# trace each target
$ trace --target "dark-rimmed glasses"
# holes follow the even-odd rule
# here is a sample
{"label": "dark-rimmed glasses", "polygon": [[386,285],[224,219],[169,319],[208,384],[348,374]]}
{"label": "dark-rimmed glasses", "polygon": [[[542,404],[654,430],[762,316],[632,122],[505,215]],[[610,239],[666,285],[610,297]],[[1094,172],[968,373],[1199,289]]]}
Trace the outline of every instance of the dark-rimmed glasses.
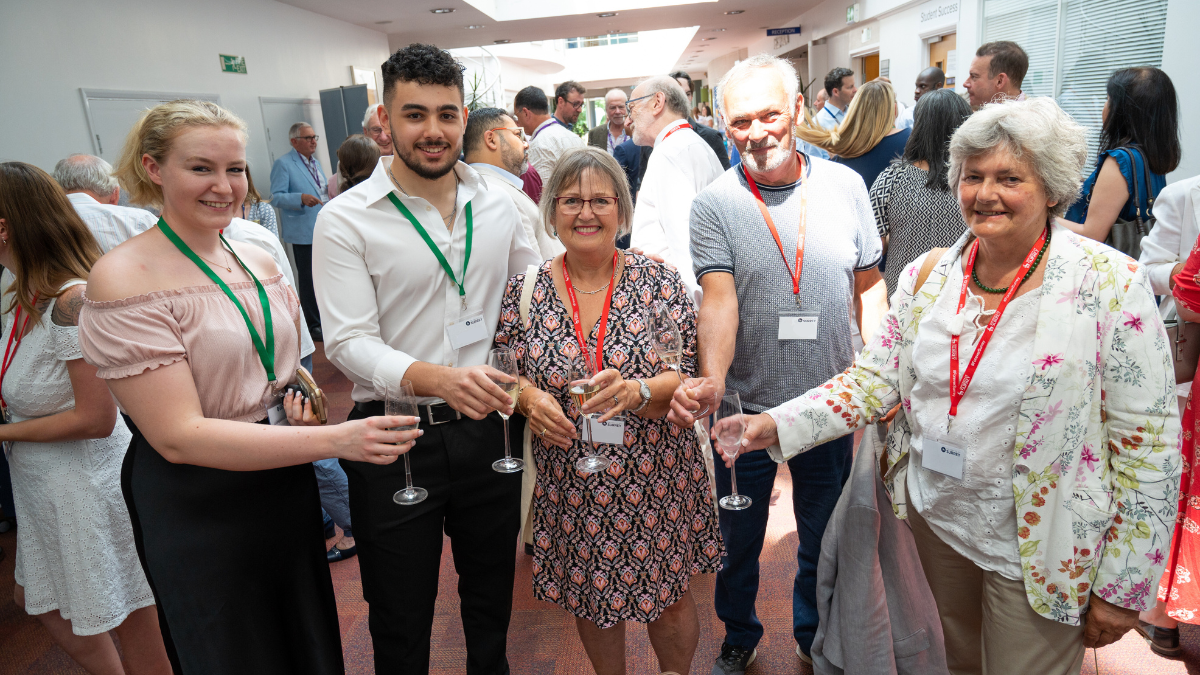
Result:
{"label": "dark-rimmed glasses", "polygon": [[604,196],[585,199],[578,197],[568,196],[554,198],[560,212],[565,215],[576,215],[581,213],[585,204],[590,204],[593,213],[598,216],[609,215],[617,205],[619,199],[614,196]]}
{"label": "dark-rimmed glasses", "polygon": [[500,127],[494,128],[487,130],[494,132],[494,131],[503,130],[513,132],[520,141],[527,142],[527,137],[523,129],[519,128]]}
{"label": "dark-rimmed glasses", "polygon": [[301,136],[295,137],[301,140],[310,141],[310,142],[319,140],[320,136],[318,135],[311,135],[307,136]]}

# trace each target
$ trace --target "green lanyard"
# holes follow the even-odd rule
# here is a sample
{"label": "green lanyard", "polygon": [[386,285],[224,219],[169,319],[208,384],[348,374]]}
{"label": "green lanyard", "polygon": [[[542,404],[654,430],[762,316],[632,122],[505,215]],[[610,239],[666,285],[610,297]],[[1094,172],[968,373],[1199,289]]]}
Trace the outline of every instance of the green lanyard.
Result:
{"label": "green lanyard", "polygon": [[273,383],[277,380],[274,370],[274,337],[271,310],[264,286],[236,254],[223,236],[219,235],[222,243],[227,247],[239,264],[253,280],[257,288],[263,311],[266,336],[265,346],[244,307],[228,286],[168,225],[160,216],[158,227],[177,248],[194,263],[213,281],[218,285],[240,311],[244,319],[269,381]]}
{"label": "green lanyard", "polygon": [[466,310],[465,289],[465,279],[472,248],[473,228],[472,210],[470,201],[465,205],[466,229],[465,253],[461,282],[457,279],[446,258],[432,240],[425,229],[394,193],[389,192],[388,197],[394,205],[411,223],[434,254],[451,281],[458,287],[461,301]]}

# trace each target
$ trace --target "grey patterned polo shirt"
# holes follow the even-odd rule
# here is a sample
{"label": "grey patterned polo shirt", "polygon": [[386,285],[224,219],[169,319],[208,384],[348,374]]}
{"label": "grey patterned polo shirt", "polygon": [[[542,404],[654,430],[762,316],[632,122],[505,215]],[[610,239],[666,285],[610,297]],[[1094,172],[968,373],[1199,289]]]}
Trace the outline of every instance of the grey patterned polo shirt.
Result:
{"label": "grey patterned polo shirt", "polygon": [[[808,208],[805,256],[800,286],[801,309],[820,312],[817,340],[778,340],[779,311],[797,309],[790,274],[771,233],[761,215],[740,166],[732,168],[703,190],[693,201],[690,224],[691,250],[697,279],[710,272],[726,272],[734,275],[738,302],[739,321],[734,358],[726,378],[727,389],[738,392],[746,409],[761,411],[774,407],[820,384],[849,366],[853,361],[852,330],[854,273],[877,266],[883,251],[865,184],[854,170],[819,158],[805,158]],[[790,266],[794,266],[801,197],[800,182],[786,186],[758,186],[779,233]]]}

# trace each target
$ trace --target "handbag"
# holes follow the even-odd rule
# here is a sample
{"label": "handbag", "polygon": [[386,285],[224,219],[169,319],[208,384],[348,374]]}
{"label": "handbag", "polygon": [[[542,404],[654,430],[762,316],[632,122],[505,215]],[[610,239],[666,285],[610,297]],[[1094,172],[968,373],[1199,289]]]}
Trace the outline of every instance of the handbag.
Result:
{"label": "handbag", "polygon": [[[1131,147],[1117,148],[1127,153],[1130,157],[1134,167],[1132,179],[1135,214],[1134,220],[1124,220],[1118,217],[1104,243],[1122,252],[1136,260],[1140,258],[1142,240],[1154,225],[1155,220],[1151,214],[1153,198],[1150,194],[1150,177],[1142,154],[1137,148]],[[1139,173],[1144,183],[1147,198],[1144,208],[1139,181]]]}
{"label": "handbag", "polygon": [[1175,373],[1176,384],[1191,382],[1195,376],[1200,355],[1200,324],[1183,321],[1178,315],[1174,307],[1164,320]]}

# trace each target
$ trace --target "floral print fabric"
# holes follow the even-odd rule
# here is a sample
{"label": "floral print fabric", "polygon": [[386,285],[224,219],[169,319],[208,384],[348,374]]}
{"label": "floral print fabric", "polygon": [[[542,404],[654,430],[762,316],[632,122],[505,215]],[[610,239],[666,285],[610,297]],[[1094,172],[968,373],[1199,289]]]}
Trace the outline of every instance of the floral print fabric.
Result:
{"label": "floral print fabric", "polygon": [[[723,550],[708,471],[695,432],[668,423],[666,419],[648,420],[627,412],[623,446],[601,445],[600,451],[614,461],[606,471],[589,475],[575,471],[574,461],[591,452],[589,444],[577,440],[569,451],[542,443],[537,435],[532,436],[536,476],[533,498],[533,590],[535,598],[552,602],[604,629],[624,620],[651,622],[686,593],[693,574],[718,571]],[[614,291],[604,346],[605,367],[618,369],[624,379],[653,377],[666,369],[651,348],[643,311],[657,301],[669,308],[684,338],[682,368],[685,378],[695,371],[696,315],[680,275],[674,269],[638,255],[626,254],[624,272]],[[522,374],[555,397],[565,414],[578,424],[581,415],[567,393],[568,366],[580,351],[569,311],[556,293],[549,260],[540,267],[529,310],[530,328],[520,326],[519,305],[525,274],[513,276],[505,292],[495,343],[518,352]],[[599,321],[589,336],[589,348],[595,350]]]}
{"label": "floral print fabric", "polygon": [[[1115,250],[1055,225],[1044,275],[1029,382],[1022,398],[1013,453],[1012,484],[1023,578],[1030,606],[1045,618],[1079,626],[1091,592],[1128,609],[1145,610],[1169,549],[1181,468],[1179,419],[1172,364],[1165,333],[1145,272],[1136,262]],[[780,455],[786,457],[879,420],[896,404],[902,405],[889,433],[884,477],[898,517],[905,518],[911,400],[915,376],[912,358],[919,320],[941,292],[958,292],[945,284],[950,264],[960,264],[960,255],[971,236],[969,231],[942,257],[921,289],[913,289],[924,255],[905,270],[883,327],[851,368],[821,386],[769,412],[779,425]]]}

